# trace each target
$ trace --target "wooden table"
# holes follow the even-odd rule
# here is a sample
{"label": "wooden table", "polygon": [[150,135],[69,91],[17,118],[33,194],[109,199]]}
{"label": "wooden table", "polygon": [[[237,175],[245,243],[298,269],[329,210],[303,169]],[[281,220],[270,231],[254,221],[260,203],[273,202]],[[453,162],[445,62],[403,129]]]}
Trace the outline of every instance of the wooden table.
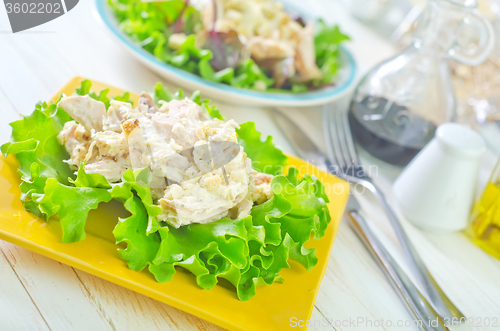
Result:
{"label": "wooden table", "polygon": [[[189,314],[6,242],[0,242],[0,330],[198,330],[216,330],[218,327]],[[151,89],[160,78],[136,61],[111,40],[92,15],[90,0],[81,0],[77,7],[64,16],[37,28],[18,34],[11,34],[6,15],[2,5],[0,14],[0,142],[6,142],[10,134],[8,123],[32,112],[37,101],[47,100],[72,77],[78,75],[101,81],[135,92]],[[310,330],[398,330],[415,328],[396,325],[412,319],[369,254],[344,220],[340,228],[312,316]],[[489,256],[471,243],[463,233],[442,236],[424,233],[405,221],[404,226],[432,273],[452,300],[470,318],[500,318],[500,261]],[[298,4],[305,10],[319,14],[332,23],[335,19],[352,38],[349,48],[355,53],[361,72],[394,53],[392,46],[349,17],[339,2],[326,0],[309,0]],[[264,109],[231,106],[217,101],[225,116],[241,122],[252,119],[264,134],[271,134],[284,151],[293,153],[289,145],[271,121]],[[362,195],[362,203],[370,218],[383,231],[384,241],[399,260],[400,254],[396,240],[378,206],[368,196]],[[307,120],[301,121],[315,140],[321,143],[321,134],[314,129],[318,121],[317,109],[301,111],[289,110],[299,118],[307,111]],[[379,181],[390,197],[390,185],[400,170],[379,164]],[[495,159],[488,154],[484,159],[480,181],[484,185]]]}

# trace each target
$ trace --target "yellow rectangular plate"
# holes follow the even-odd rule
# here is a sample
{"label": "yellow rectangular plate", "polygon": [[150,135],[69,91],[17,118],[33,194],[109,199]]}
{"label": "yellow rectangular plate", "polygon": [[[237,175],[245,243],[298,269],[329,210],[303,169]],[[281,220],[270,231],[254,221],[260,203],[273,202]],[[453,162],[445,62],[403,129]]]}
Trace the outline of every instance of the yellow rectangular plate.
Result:
{"label": "yellow rectangular plate", "polygon": [[[291,268],[280,272],[286,282],[258,288],[256,296],[247,302],[238,301],[234,288],[218,286],[208,291],[198,287],[194,276],[186,272],[177,272],[172,281],[160,285],[148,271],[139,272],[130,270],[120,257],[111,232],[117,222],[117,216],[124,216],[124,210],[119,203],[113,201],[107,204],[101,204],[97,210],[91,212],[87,221],[87,240],[70,244],[62,244],[60,224],[55,220],[45,221],[24,210],[20,198],[18,163],[13,156],[6,158],[0,157],[0,238],[89,273],[180,309],[231,330],[283,330],[291,328],[290,320],[293,316],[299,320],[308,320],[311,315],[318,289],[326,269],[329,256],[334,240],[348,197],[348,184],[340,179],[325,173],[297,158],[289,157],[289,164],[296,167],[300,172],[317,176],[327,188],[332,219],[324,237],[318,241],[311,240],[308,244],[309,248],[315,247],[319,262],[311,271],[307,271],[297,263],[290,261]],[[83,79],[77,76],[58,92],[54,100],[62,93],[72,95]],[[105,88],[111,89],[109,95],[121,95],[124,91],[93,81],[92,89],[97,92]],[[137,104],[138,95],[131,95],[131,99]]]}

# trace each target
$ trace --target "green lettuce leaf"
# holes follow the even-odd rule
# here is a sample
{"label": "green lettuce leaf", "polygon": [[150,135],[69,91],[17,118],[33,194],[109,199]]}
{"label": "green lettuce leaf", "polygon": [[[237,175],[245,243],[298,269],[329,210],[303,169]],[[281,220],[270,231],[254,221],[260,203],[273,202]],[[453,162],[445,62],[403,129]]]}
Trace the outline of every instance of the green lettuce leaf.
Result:
{"label": "green lettuce leaf", "polygon": [[108,97],[109,89],[100,90],[99,94],[91,90],[92,83],[88,80],[83,80],[79,89],[78,87],[75,92],[76,95],[82,95],[80,96],[88,95],[92,98],[105,104],[106,109],[108,109],[110,105],[110,100],[114,100],[131,103],[130,96],[129,92],[125,92],[123,95],[114,97]]}
{"label": "green lettuce leaf", "polygon": [[49,113],[55,106],[50,108],[45,104],[39,103],[31,115],[27,116],[20,120],[10,123],[12,130],[11,141],[1,146],[3,155],[14,154],[20,163],[20,171],[22,178],[27,179],[31,177],[30,167],[34,163],[38,163],[40,175],[49,178],[56,178],[63,183],[68,183],[68,178],[73,176],[69,166],[61,161],[68,158],[68,154],[63,146],[58,143],[57,138],[58,133],[63,129],[59,119],[66,116],[69,121],[69,117],[62,109],[58,109],[54,115]]}
{"label": "green lettuce leaf", "polygon": [[1,146],[1,150],[5,157],[10,154],[14,154],[20,165],[19,171],[22,181],[20,185],[21,193],[21,199],[25,208],[37,216],[43,215],[38,207],[39,203],[36,201],[44,191],[45,184],[48,178],[54,178],[62,184],[68,184],[68,179],[74,177],[73,173],[68,165],[61,161],[68,158],[68,154],[63,146],[59,145],[57,137],[65,122],[71,119],[62,109],[56,109],[55,104],[48,105],[40,102],[36,106],[32,114],[10,124],[12,129],[11,141]]}
{"label": "green lettuce leaf", "polygon": [[92,84],[90,80],[84,80],[81,82],[81,86],[75,90],[75,94],[83,96],[89,94],[91,89]]}
{"label": "green lettuce leaf", "polygon": [[[101,174],[87,174],[84,170],[83,164],[80,166],[76,180],[70,180],[72,186],[62,184],[55,178],[47,178],[40,176],[38,171],[39,167],[37,163],[32,164],[32,172],[33,184],[35,188],[30,191],[30,200],[25,201],[25,208],[47,219],[55,215],[59,217],[63,234],[62,243],[69,243],[84,240],[86,235],[84,229],[89,211],[97,208],[101,202],[109,202],[112,196],[108,190],[111,186]],[[21,189],[24,190],[23,186],[26,182],[21,183]]]}
{"label": "green lettuce leaf", "polygon": [[148,222],[148,214],[145,206],[139,197],[133,195],[124,202],[125,207],[132,215],[125,219],[120,218],[118,223],[113,231],[117,244],[124,242],[127,244],[126,249],[119,249],[120,255],[127,263],[130,269],[139,271],[145,268],[154,258],[159,247],[160,243],[159,239],[156,233],[151,234],[147,234]]}
{"label": "green lettuce leaf", "polygon": [[84,163],[81,163],[78,172],[76,180],[69,180],[75,187],[85,187],[98,188],[111,189],[112,187],[103,175],[96,173],[87,174],[84,169]]}
{"label": "green lettuce leaf", "polygon": [[[313,235],[316,240],[323,236],[331,219],[326,203],[327,201],[323,185],[316,178],[306,175],[298,181],[298,173],[295,168],[291,168],[287,177],[281,175],[274,177],[271,183],[271,187],[274,195],[272,199],[260,205],[253,207],[251,213],[255,223],[264,226],[267,233],[275,233],[269,229],[279,224],[281,245],[288,250],[289,258],[301,264],[308,270],[315,266],[317,262],[314,250],[307,249],[304,245]],[[268,243],[270,247],[276,246],[276,237]]]}
{"label": "green lettuce leaf", "polygon": [[64,185],[60,183],[54,178],[48,178],[44,188],[44,194],[37,200],[40,209],[47,219],[57,214],[60,220],[63,234],[62,243],[70,243],[80,241],[85,239],[85,226],[89,211],[98,207],[99,203],[104,202],[110,202],[111,196],[107,189],[84,187],[73,187]]}
{"label": "green lettuce leaf", "polygon": [[147,227],[147,233],[148,235],[157,231],[160,227],[157,217],[161,212],[161,207],[154,204],[149,186],[150,180],[151,180],[149,168],[139,169],[133,171],[131,169],[127,170],[122,177],[122,181],[113,187],[112,192],[113,198],[124,203],[137,194],[147,211],[148,218]]}
{"label": "green lettuce leaf", "polygon": [[237,67],[235,77],[231,81],[231,86],[237,87],[265,91],[269,88],[274,84],[274,79],[267,77],[261,68],[255,63],[253,59],[246,59],[241,65]]}
{"label": "green lettuce leaf", "polygon": [[[248,267],[249,259],[248,240],[262,240],[264,236],[262,228],[252,226],[251,217],[247,217],[239,220],[224,219],[206,224],[189,224],[178,229],[168,226],[160,230],[162,240],[161,245],[150,269],[159,282],[171,280],[175,271],[174,266],[179,265],[193,272],[197,278],[198,285],[205,289],[210,289],[217,284],[217,277],[228,278],[228,280],[236,282],[236,287],[239,283],[238,275]],[[167,274],[162,272],[168,270]]]}
{"label": "green lettuce leaf", "polygon": [[283,173],[283,168],[286,163],[287,158],[281,150],[277,149],[273,143],[273,138],[269,135],[265,141],[261,141],[261,133],[257,131],[253,122],[248,122],[241,125],[239,129],[236,130],[238,137],[239,144],[243,147],[245,152],[252,161],[252,165],[257,171],[275,175],[278,174]]}
{"label": "green lettuce leaf", "polygon": [[336,74],[340,68],[340,44],[350,39],[349,37],[341,32],[338,26],[329,26],[320,19],[318,22],[318,31],[315,37],[314,42],[316,53],[316,61],[318,66],[324,75],[316,84],[328,84],[333,82]]}

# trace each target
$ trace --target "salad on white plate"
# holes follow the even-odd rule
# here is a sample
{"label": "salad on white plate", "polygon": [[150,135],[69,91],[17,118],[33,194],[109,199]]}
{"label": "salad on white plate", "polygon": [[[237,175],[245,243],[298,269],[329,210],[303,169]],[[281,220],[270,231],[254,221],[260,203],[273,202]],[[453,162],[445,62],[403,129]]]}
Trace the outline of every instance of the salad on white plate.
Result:
{"label": "salad on white plate", "polygon": [[347,94],[354,81],[356,67],[353,58],[342,45],[349,39],[337,26],[331,26],[320,20],[310,19],[291,10],[289,6],[274,0],[247,1],[243,0],[172,0],[156,2],[145,2],[137,0],[95,0],[97,14],[114,37],[139,60],[167,78],[189,89],[200,89],[211,96],[235,103],[288,106],[303,106],[316,105],[335,100]]}

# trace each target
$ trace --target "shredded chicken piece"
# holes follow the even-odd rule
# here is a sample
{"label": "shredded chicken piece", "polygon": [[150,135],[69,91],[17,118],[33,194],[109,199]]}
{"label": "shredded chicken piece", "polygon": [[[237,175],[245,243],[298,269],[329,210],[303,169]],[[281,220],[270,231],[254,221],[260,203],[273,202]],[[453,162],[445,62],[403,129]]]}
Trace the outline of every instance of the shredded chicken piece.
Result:
{"label": "shredded chicken piece", "polygon": [[104,157],[97,161],[85,165],[85,171],[88,173],[98,173],[102,175],[110,182],[116,182],[120,181],[123,175],[127,169],[132,168],[129,159],[125,158],[118,158]]}
{"label": "shredded chicken piece", "polygon": [[154,113],[158,111],[158,108],[156,104],[152,98],[148,93],[144,92],[142,92],[139,100],[139,104],[147,107],[146,110],[147,112]]}
{"label": "shredded chicken piece", "polygon": [[108,156],[114,158],[120,158],[125,156],[129,151],[128,145],[124,135],[113,131],[102,131],[96,133],[93,138],[99,151],[99,154],[103,156]]}
{"label": "shredded chicken piece", "polygon": [[271,58],[274,59],[283,59],[288,57],[292,57],[295,55],[295,51],[290,45],[285,42],[268,38],[258,37],[253,37],[248,41],[248,46],[253,57],[258,60],[262,60]]}
{"label": "shredded chicken piece", "polygon": [[122,132],[122,123],[124,119],[128,119],[130,114],[133,113],[132,106],[130,103],[122,102],[114,100],[110,102],[110,106],[107,112],[106,117],[103,122],[103,130],[107,130],[114,131],[120,133]]}
{"label": "shredded chicken piece", "polygon": [[131,119],[124,122],[123,127],[123,131],[127,139],[129,152],[129,156],[131,164],[133,169],[139,169],[144,168],[150,166],[151,162],[148,146],[138,119]]}
{"label": "shredded chicken piece", "polygon": [[62,108],[64,110],[74,119],[79,123],[84,126],[89,133],[93,130],[97,131],[101,131],[103,127],[103,121],[106,116],[106,108],[103,102],[94,100],[94,99],[87,95],[85,96],[71,96],[62,98],[57,106]]}
{"label": "shredded chicken piece", "polygon": [[308,24],[301,32],[301,39],[297,49],[297,53],[294,62],[297,72],[299,72],[303,79],[314,79],[319,78],[323,75],[320,70],[316,64],[316,55],[314,45],[313,24]]}
{"label": "shredded chicken piece", "polygon": [[74,121],[69,121],[65,123],[63,128],[57,137],[60,144],[64,144],[67,150],[70,155],[70,159],[66,161],[73,169],[77,168],[81,162],[83,162],[88,151],[90,144],[90,134],[82,125],[78,124]]}
{"label": "shredded chicken piece", "polygon": [[273,177],[272,175],[261,173],[255,171],[253,172],[254,190],[252,196],[252,200],[259,204],[263,203],[271,198],[273,195],[271,188],[270,183]]}
{"label": "shredded chicken piece", "polygon": [[179,50],[180,49],[182,44],[186,41],[187,37],[186,34],[182,33],[174,33],[172,34],[171,34],[168,40],[168,45],[171,49],[175,50]]}
{"label": "shredded chicken piece", "polygon": [[137,119],[129,119],[131,120],[126,120],[122,125],[123,132],[124,132],[127,137],[128,137],[133,130],[140,127],[139,124],[139,120]]}
{"label": "shredded chicken piece", "polygon": [[102,174],[109,182],[119,182],[127,169],[140,169],[148,167],[152,173],[152,181],[149,183],[155,203],[161,206],[163,212],[157,218],[177,227],[192,223],[205,223],[214,221],[224,217],[244,217],[248,215],[255,201],[260,203],[271,197],[270,188],[270,176],[256,173],[251,167],[251,161],[238,143],[236,131],[237,124],[233,119],[226,122],[216,119],[206,120],[206,116],[202,108],[193,101],[186,99],[167,102],[163,101],[159,109],[149,94],[142,92],[137,109],[128,103],[111,101],[107,114],[103,104],[85,96],[64,97],[59,104],[81,124],[74,121],[67,122],[58,137],[60,143],[64,144],[71,156],[67,162],[76,170],[80,164],[85,161],[85,172]]}

